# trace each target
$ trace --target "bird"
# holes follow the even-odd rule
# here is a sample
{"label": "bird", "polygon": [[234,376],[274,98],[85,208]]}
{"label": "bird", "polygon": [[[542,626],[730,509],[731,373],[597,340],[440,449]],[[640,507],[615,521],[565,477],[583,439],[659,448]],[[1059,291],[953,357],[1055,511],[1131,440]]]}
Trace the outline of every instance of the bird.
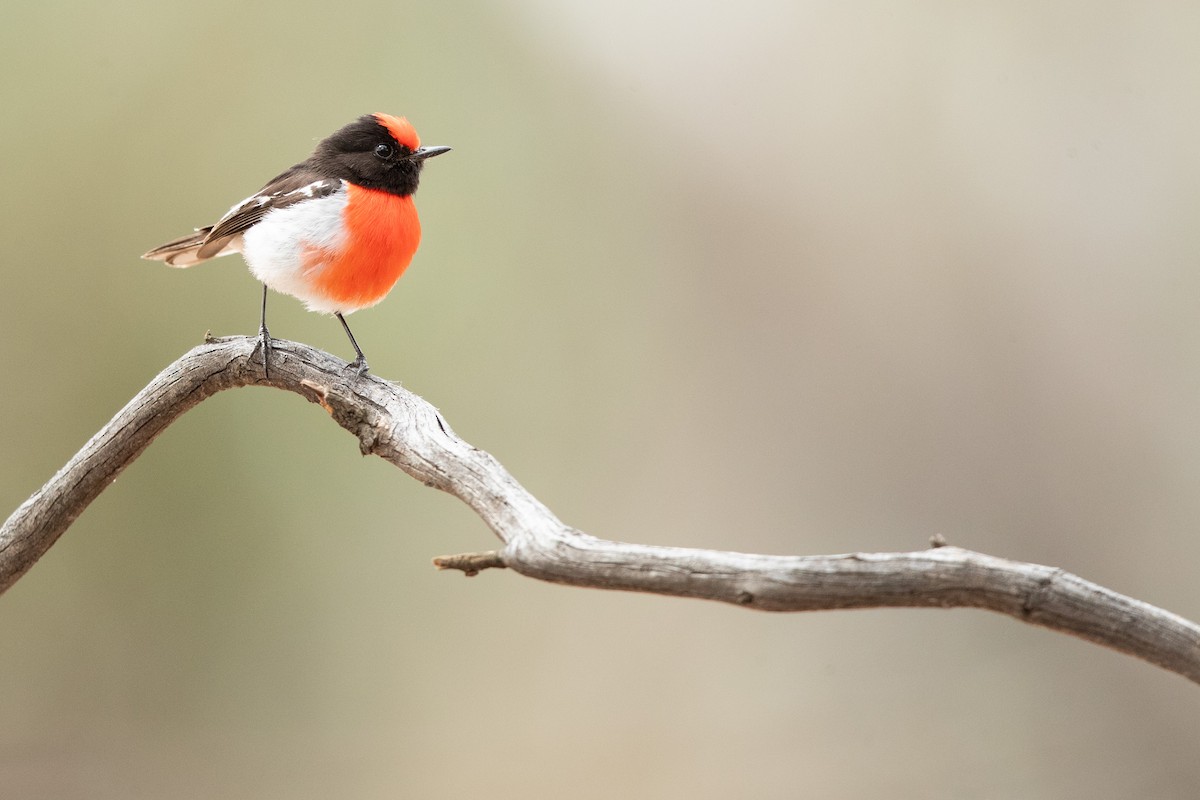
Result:
{"label": "bird", "polygon": [[370,367],[344,316],[379,303],[390,291],[413,259],[421,238],[421,226],[413,199],[425,160],[450,151],[448,146],[422,146],[415,128],[405,118],[382,113],[363,115],[319,142],[310,156],[271,179],[257,192],[231,207],[216,223],[156,247],[141,257],[181,268],[239,252],[251,272],[263,285],[259,338],[267,377],[271,338],[265,321],[268,288],[295,297],[315,312],[335,315],[357,354],[352,366],[360,379]]}

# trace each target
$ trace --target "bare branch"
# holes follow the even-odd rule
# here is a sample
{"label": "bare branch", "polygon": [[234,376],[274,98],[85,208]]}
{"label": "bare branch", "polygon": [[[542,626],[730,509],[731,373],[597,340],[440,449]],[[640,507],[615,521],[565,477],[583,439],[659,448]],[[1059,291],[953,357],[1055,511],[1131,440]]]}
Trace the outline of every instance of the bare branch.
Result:
{"label": "bare branch", "polygon": [[369,375],[359,380],[346,362],[305,345],[275,339],[269,378],[265,377],[253,337],[208,340],[166,368],[77,453],[58,474],[17,509],[0,530],[0,591],[8,588],[27,571],[105,487],[181,414],[222,389],[261,384],[294,392],[319,405],[357,438],[362,452],[378,455],[427,485],[452,493],[472,508],[504,543],[498,552],[441,558],[438,565],[472,574],[484,568],[506,566],[524,575],[557,583],[717,600],[769,612],[878,607],[973,607],[991,610],[1116,649],[1200,682],[1200,625],[1051,567],[1002,559],[950,546],[935,537],[932,549],[908,553],[867,553],[815,556],[775,556],[631,544],[598,539],[563,524],[487,453],[458,438],[433,406],[400,386]]}
{"label": "bare branch", "polygon": [[470,553],[438,557],[433,559],[434,566],[443,570],[460,570],[468,577],[473,577],[483,570],[491,568],[502,568],[506,566],[499,551],[488,551],[479,553]]}

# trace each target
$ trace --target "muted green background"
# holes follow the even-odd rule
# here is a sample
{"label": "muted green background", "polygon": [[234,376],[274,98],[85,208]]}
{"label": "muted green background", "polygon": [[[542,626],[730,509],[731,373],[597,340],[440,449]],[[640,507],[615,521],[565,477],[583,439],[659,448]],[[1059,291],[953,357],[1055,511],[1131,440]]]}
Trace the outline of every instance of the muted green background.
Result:
{"label": "muted green background", "polygon": [[[418,199],[426,238],[412,270],[385,304],[351,318],[375,371],[428,397],[466,439],[490,451],[568,523],[608,538],[781,554],[920,549],[934,532],[966,547],[1062,567],[1192,618],[1199,618],[1200,498],[1200,10],[1195,3],[657,3],[653,2],[377,3],[10,3],[0,16],[0,177],[4,250],[0,316],[0,507],[16,508],[157,371],[204,336],[255,331],[258,288],[236,257],[182,272],[138,260],[141,251],[213,219],[347,120],[374,110],[408,115],[428,143],[455,147],[428,167]],[[279,391],[239,390],[204,403],[161,437],[0,603],[0,795],[6,798],[730,798],[1194,798],[1200,788],[1200,690],[1130,658],[981,612],[883,611],[771,616],[711,604],[552,587],[499,571],[470,580],[432,570],[430,556],[493,546],[489,531],[461,505],[370,459],[316,407]],[[275,296],[271,331],[350,356],[338,324]]]}

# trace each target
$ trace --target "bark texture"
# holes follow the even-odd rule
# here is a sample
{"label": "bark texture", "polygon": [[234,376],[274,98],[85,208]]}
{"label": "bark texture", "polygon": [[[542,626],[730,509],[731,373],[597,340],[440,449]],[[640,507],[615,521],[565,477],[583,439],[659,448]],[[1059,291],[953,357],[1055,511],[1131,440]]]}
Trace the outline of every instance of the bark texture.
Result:
{"label": "bark texture", "polygon": [[211,395],[226,389],[259,384],[295,392],[322,406],[336,422],[356,437],[363,453],[382,457],[423,483],[453,494],[473,509],[503,543],[499,550],[442,557],[435,564],[471,575],[488,568],[506,567],[529,577],[564,584],[709,599],[766,611],[801,611],[877,607],[974,607],[1006,614],[1021,621],[1068,633],[1151,662],[1200,684],[1200,625],[1053,567],[1013,561],[936,543],[930,549],[916,552],[781,556],[642,545],[601,539],[567,526],[523,487],[491,455],[460,439],[432,405],[400,386],[371,375],[358,378],[346,362],[303,344],[274,339],[269,378],[264,373],[257,338],[234,337],[207,341],[167,367],[139,393],[44,486],[17,509],[0,529],[0,593],[17,581],[89,505],[176,418]]}

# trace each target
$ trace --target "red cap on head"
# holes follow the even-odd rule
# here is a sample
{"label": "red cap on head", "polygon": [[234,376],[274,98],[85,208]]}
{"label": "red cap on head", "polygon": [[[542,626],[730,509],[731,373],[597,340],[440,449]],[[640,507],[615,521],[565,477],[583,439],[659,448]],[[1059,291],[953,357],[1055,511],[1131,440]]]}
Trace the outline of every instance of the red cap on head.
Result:
{"label": "red cap on head", "polygon": [[412,125],[405,118],[381,113],[377,113],[373,115],[379,123],[386,128],[397,143],[414,151],[420,147],[420,139]]}

